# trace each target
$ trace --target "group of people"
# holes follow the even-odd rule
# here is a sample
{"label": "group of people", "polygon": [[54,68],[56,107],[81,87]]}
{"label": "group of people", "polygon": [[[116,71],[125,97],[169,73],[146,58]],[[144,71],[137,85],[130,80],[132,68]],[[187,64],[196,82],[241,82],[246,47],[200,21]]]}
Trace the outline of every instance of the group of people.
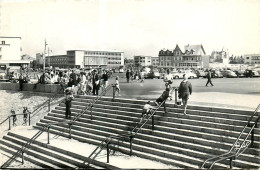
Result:
{"label": "group of people", "polygon": [[134,74],[132,70],[131,71],[129,70],[126,71],[126,75],[127,83],[129,83],[131,79],[132,82],[134,79],[137,80],[141,80],[142,83],[144,80],[144,78],[142,74],[138,71],[137,70]]}
{"label": "group of people", "polygon": [[[168,98],[170,98],[171,101],[171,94],[173,90],[171,88],[170,84],[172,84],[172,82],[171,80],[166,78],[165,82],[166,88],[160,97],[156,99],[156,101],[152,103],[152,102],[149,101],[144,105],[140,122],[138,123],[141,123],[149,114],[153,114],[151,113],[156,110],[161,106],[163,105],[164,107],[164,112],[167,113],[167,111],[165,103]],[[184,115],[186,115],[187,105],[189,97],[192,93],[192,86],[188,79],[187,75],[184,74],[183,77],[184,78],[183,80],[180,84],[178,90],[178,98],[183,100],[182,101],[184,110]]]}

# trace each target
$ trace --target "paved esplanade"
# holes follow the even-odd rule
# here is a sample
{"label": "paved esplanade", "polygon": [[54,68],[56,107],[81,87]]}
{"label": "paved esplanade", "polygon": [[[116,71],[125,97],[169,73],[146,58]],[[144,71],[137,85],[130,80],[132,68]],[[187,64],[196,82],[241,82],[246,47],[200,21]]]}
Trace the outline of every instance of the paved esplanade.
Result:
{"label": "paved esplanade", "polygon": [[[223,107],[239,109],[248,109],[250,110],[255,109],[260,102],[260,78],[221,78],[211,79],[214,85],[212,88],[209,84],[207,88],[205,85],[208,79],[202,78],[198,79],[188,79],[192,83],[193,89],[193,93],[190,97],[189,104],[196,105],[204,105],[219,107]],[[138,81],[134,80],[127,84],[125,78],[120,78],[121,97],[125,97],[139,99],[149,99],[153,100],[159,97],[159,96],[165,88],[164,83],[162,79],[146,79],[143,84]],[[173,86],[178,86],[183,79],[173,79]],[[167,101],[170,102],[175,102],[173,101]]]}

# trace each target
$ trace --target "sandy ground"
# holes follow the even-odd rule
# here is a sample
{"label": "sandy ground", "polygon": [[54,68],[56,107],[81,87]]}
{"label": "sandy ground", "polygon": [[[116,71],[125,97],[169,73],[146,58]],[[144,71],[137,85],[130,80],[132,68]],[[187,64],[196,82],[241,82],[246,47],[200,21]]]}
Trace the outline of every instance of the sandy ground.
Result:
{"label": "sandy ground", "polygon": [[[12,108],[18,113],[22,113],[23,107],[27,106],[31,112],[43,104],[48,98],[49,94],[42,94],[26,92],[22,92],[6,91],[2,90],[0,93],[0,109],[0,122],[10,115],[10,111]],[[124,169],[128,168],[137,169],[176,169],[176,167],[167,165],[162,163],[145,159],[140,158],[135,156],[131,156],[116,152],[115,155],[110,156],[110,164]],[[85,156],[88,157],[91,152],[97,147],[86,143],[82,143],[72,139],[63,138],[63,137],[54,138],[54,135],[50,135],[50,144]],[[24,136],[31,137],[39,131],[31,127],[22,125],[23,121],[23,117],[19,116],[15,127],[11,126],[11,131]],[[48,108],[46,104],[45,106],[41,108],[39,112],[35,112],[33,116],[32,115],[31,125],[33,125],[41,119],[45,115],[48,113]],[[41,168],[36,165],[30,163],[26,160],[24,165],[21,164],[21,159],[16,159],[18,160],[11,164],[10,168]],[[7,134],[8,130],[8,121],[0,126],[0,137],[2,138],[3,135]],[[106,162],[106,151],[103,151],[97,158],[98,161]],[[9,158],[0,151],[0,166]],[[55,99],[52,103],[51,108],[52,109],[61,101],[61,97]],[[43,134],[36,140],[46,143],[46,138],[47,134]]]}

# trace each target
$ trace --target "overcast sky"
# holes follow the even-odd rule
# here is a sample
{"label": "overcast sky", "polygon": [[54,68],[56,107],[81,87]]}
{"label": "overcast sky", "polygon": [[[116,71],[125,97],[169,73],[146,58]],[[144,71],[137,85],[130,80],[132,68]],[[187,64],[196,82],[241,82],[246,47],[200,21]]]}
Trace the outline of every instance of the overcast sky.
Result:
{"label": "overcast sky", "polygon": [[229,50],[230,54],[239,55],[251,53],[260,53],[260,0],[150,0],[86,0],[88,1],[78,0],[73,1],[65,0],[32,0],[30,1],[0,0],[0,36],[18,36],[22,37],[22,42],[23,54],[28,54],[34,57],[36,53],[43,52],[45,37],[53,54],[65,54],[66,50],[81,49],[91,50],[95,49],[104,50],[116,50],[125,52],[125,57],[131,57],[134,55],[143,55],[158,56],[158,52],[162,49],[172,49],[178,44],[182,50],[186,44],[202,44],[207,54],[211,54],[212,50],[221,50],[223,47]]}

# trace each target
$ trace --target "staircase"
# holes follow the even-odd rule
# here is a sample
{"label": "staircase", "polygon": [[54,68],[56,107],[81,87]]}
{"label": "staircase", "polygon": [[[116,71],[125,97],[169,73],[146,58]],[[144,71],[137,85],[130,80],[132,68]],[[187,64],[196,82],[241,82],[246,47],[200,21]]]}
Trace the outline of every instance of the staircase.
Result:
{"label": "staircase", "polygon": [[[144,158],[159,161],[163,163],[170,164],[182,168],[199,168],[207,158],[224,153],[229,150],[245,125],[253,112],[225,109],[213,108],[194,106],[189,106],[187,112],[187,116],[183,115],[183,110],[173,105],[166,102],[168,113],[164,113],[163,108],[160,108],[156,113],[154,119],[155,126],[153,131],[151,119],[133,139],[132,154]],[[107,97],[102,97],[94,106],[92,110],[92,121],[90,111],[83,115],[72,125],[71,138],[92,144],[99,145],[107,136],[125,133],[132,130],[140,120],[142,108],[146,101],[126,99],[114,99]],[[249,148],[237,159],[233,161],[233,168],[255,168],[259,167],[260,161],[260,130],[258,126],[255,130],[254,140],[255,148]],[[35,127],[40,128],[48,123],[53,123],[64,120],[65,114],[65,104],[62,103],[35,125]],[[72,117],[74,116],[89,103],[89,101],[93,100],[93,96],[77,96],[72,103]],[[130,144],[128,138],[123,140],[111,140],[111,149],[119,151],[128,154],[130,153]],[[69,137],[68,124],[53,125],[49,132],[62,136]],[[1,146],[9,146],[15,140],[25,140],[23,137],[10,133],[0,141]],[[214,168],[229,168],[229,159],[215,164]],[[55,166],[62,168],[62,164],[56,163]],[[87,158],[82,158],[81,162],[85,162]],[[59,160],[62,163],[68,163],[67,161]],[[14,140],[5,140],[9,137]],[[92,166],[101,166],[97,163]],[[110,164],[106,164],[101,167],[107,166]],[[77,166],[76,161],[73,165]],[[74,157],[71,154],[65,154]],[[15,145],[19,145],[16,141]]]}

